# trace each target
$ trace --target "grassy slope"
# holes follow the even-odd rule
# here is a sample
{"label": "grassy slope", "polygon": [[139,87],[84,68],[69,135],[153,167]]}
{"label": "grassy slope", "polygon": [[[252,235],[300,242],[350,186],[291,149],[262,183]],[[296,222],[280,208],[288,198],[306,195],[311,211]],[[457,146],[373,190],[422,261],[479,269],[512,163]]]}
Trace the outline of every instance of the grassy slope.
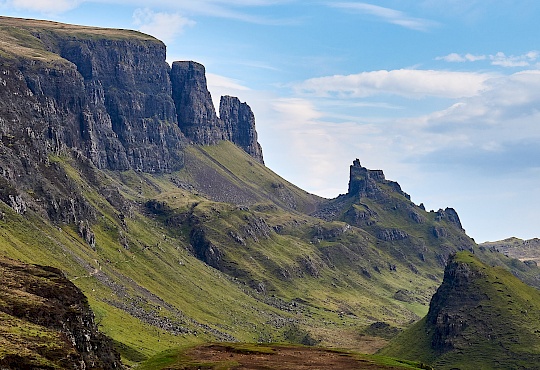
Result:
{"label": "grassy slope", "polygon": [[[328,222],[313,218],[302,212],[314,209],[320,199],[295,187],[252,160],[242,151],[229,143],[211,147],[189,147],[186,153],[188,167],[177,173],[159,176],[131,172],[89,172],[78,162],[67,157],[50,157],[51,161],[62,166],[68,176],[97,211],[96,221],[90,224],[96,240],[95,249],[82,240],[75,226],[50,224],[31,212],[21,217],[4,204],[0,204],[5,215],[0,222],[0,253],[23,261],[58,267],[87,295],[103,331],[119,343],[127,364],[137,363],[163,350],[215,340],[266,341],[317,341],[326,346],[357,348],[363,330],[374,321],[385,321],[400,327],[426,314],[429,296],[437,283],[432,279],[442,271],[432,259],[424,263],[418,259],[417,250],[402,242],[382,242],[364,231],[340,221]],[[222,263],[228,275],[209,266],[193,256],[189,235],[195,223],[206,231],[206,236],[224,255]],[[241,206],[208,199],[204,185],[209,175],[213,186],[224,184],[246,202]],[[150,212],[146,203],[150,200],[163,205],[165,212]],[[407,291],[411,300],[405,302],[394,297],[396,291]],[[411,269],[410,260],[417,260],[418,272]],[[231,237],[231,232],[242,238],[243,245]]]}
{"label": "grassy slope", "polygon": [[484,369],[535,368],[540,358],[540,292],[522,282],[506,270],[499,267],[489,267],[470,254],[462,252],[454,261],[467,266],[482,275],[473,279],[467,289],[477,295],[484,295],[483,299],[471,305],[465,301],[460,311],[467,319],[464,324],[465,329],[455,341],[455,348],[448,351],[436,351],[431,346],[432,337],[429,333],[433,330],[425,318],[394,339],[389,346],[382,351],[383,354],[429,362],[439,369]]}
{"label": "grassy slope", "polygon": [[[160,177],[131,172],[119,173],[96,173],[101,189],[116,189],[126,204],[124,225],[119,217],[120,211],[83,176],[84,172],[75,161],[64,157],[55,157],[50,160],[60,164],[99,213],[92,227],[96,240],[95,250],[82,240],[75,227],[52,225],[29,212],[23,217],[1,203],[4,214],[0,231],[0,253],[23,261],[55,266],[63,270],[88,297],[104,332],[125,345],[124,359],[137,361],[167,348],[223,338],[216,330],[242,341],[284,340],[283,332],[292,327],[302,332],[309,328],[311,336],[322,340],[323,344],[353,347],[360,330],[374,319],[404,324],[414,317],[407,305],[392,298],[392,293],[400,288],[412,290],[414,286],[432,284],[429,279],[419,279],[412,273],[402,275],[386,270],[370,279],[358,272],[359,264],[366,264],[365,259],[351,265],[342,250],[349,239],[362,244],[370,259],[392,258],[373,250],[366,235],[359,230],[336,239],[315,244],[309,241],[315,224],[329,228],[345,225],[339,222],[328,224],[296,211],[288,211],[272,205],[268,198],[248,208],[214,202],[175,185],[170,179],[183,179],[192,175],[186,171]],[[250,279],[265,283],[268,288],[265,294],[249,287],[249,281],[233,279],[196,259],[189,251],[189,222],[169,228],[161,217],[147,213],[144,204],[149,198],[165,202],[177,213],[189,210],[196,202],[195,213],[200,218],[207,218],[220,246],[230,251],[229,259],[238,261],[240,269],[249,272]],[[260,180],[249,180],[251,175],[234,169],[238,186],[242,188],[252,187],[255,194],[271,194],[274,189],[294,200],[297,207],[313,207],[314,197],[290,185],[263,167],[255,167]],[[225,233],[230,229],[240,232],[245,223],[245,216],[262,218],[272,228],[268,237],[246,238],[246,245],[239,248]],[[225,165],[249,160],[248,156],[234,146],[226,145],[204,148]],[[152,320],[167,318],[186,330],[184,334],[176,335],[152,325]],[[310,275],[301,262],[310,258],[320,270],[318,275]],[[291,277],[283,280],[279,274],[268,274],[264,269],[289,271]],[[323,253],[334,250],[331,268]],[[281,235],[274,231],[273,226],[283,226]],[[258,193],[257,183],[262,183],[265,190]],[[284,187],[276,188],[270,184],[281,182]],[[345,332],[350,341],[342,343]],[[217,172],[224,169],[220,166],[214,166]],[[202,155],[200,160],[208,160],[208,156]]]}

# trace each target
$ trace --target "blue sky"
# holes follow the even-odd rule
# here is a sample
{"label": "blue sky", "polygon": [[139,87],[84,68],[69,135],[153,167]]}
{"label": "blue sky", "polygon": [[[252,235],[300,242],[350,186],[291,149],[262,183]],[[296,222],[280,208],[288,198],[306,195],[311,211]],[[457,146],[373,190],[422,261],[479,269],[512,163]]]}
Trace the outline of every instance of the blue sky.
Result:
{"label": "blue sky", "polygon": [[168,60],[194,60],[205,64],[210,90],[216,101],[222,94],[235,95],[253,108],[267,166],[290,181],[311,192],[328,197],[346,192],[349,166],[356,157],[368,168],[384,170],[386,177],[399,182],[415,203],[424,203],[428,209],[455,207],[467,232],[479,242],[515,236],[522,238],[540,237],[540,36],[540,0],[421,0],[353,1],[249,0],[95,0],[0,0],[0,14],[106,27],[137,29],[162,39],[168,46]]}

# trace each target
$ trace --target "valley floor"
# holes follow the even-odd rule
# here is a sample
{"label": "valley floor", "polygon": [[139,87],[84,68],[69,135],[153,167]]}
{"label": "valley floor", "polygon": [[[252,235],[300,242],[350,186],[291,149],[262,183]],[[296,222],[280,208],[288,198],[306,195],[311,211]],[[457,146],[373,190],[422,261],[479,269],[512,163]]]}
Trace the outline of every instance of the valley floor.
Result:
{"label": "valley floor", "polygon": [[245,369],[287,370],[324,369],[358,370],[365,369],[375,370],[380,369],[416,369],[429,368],[424,365],[407,361],[399,361],[388,358],[366,355],[362,355],[346,351],[326,349],[322,348],[297,346],[253,344],[228,344],[220,343],[198,346],[179,353],[169,352],[156,357],[148,362],[139,369],[143,370],[166,369]]}

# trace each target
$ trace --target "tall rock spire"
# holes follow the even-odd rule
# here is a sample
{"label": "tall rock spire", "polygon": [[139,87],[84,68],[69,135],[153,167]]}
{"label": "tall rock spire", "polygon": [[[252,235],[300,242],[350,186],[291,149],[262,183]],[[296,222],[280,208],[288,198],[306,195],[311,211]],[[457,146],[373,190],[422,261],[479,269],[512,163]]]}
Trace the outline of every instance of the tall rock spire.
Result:
{"label": "tall rock spire", "polygon": [[229,140],[236,144],[262,164],[264,164],[262,149],[257,140],[257,133],[255,127],[255,117],[250,107],[245,103],[241,103],[238,98],[229,96],[222,96],[220,102],[220,118],[223,122],[229,136]]}
{"label": "tall rock spire", "polygon": [[198,63],[191,61],[177,61],[172,64],[171,77],[173,99],[175,103],[178,121],[178,124],[184,135],[194,143],[203,145],[214,144],[220,141],[229,139],[222,121],[218,119],[207,85],[204,66]]}

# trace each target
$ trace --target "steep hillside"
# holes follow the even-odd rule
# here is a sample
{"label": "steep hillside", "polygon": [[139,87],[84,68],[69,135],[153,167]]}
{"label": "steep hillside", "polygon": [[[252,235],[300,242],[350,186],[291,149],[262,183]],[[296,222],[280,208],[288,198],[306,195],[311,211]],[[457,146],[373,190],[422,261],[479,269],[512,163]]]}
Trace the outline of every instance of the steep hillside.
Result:
{"label": "steep hillside", "polygon": [[7,369],[116,369],[121,367],[119,354],[114,351],[112,341],[99,332],[85,296],[58,270],[52,268],[27,265],[0,257],[0,368]]}
{"label": "steep hillside", "polygon": [[536,369],[540,360],[540,292],[522,282],[507,271],[498,267],[491,267],[481,262],[470,253],[461,252],[451,258],[446,268],[443,282],[432,299],[427,316],[395,339],[382,353],[388,355],[425,361],[432,364],[438,369]]}

